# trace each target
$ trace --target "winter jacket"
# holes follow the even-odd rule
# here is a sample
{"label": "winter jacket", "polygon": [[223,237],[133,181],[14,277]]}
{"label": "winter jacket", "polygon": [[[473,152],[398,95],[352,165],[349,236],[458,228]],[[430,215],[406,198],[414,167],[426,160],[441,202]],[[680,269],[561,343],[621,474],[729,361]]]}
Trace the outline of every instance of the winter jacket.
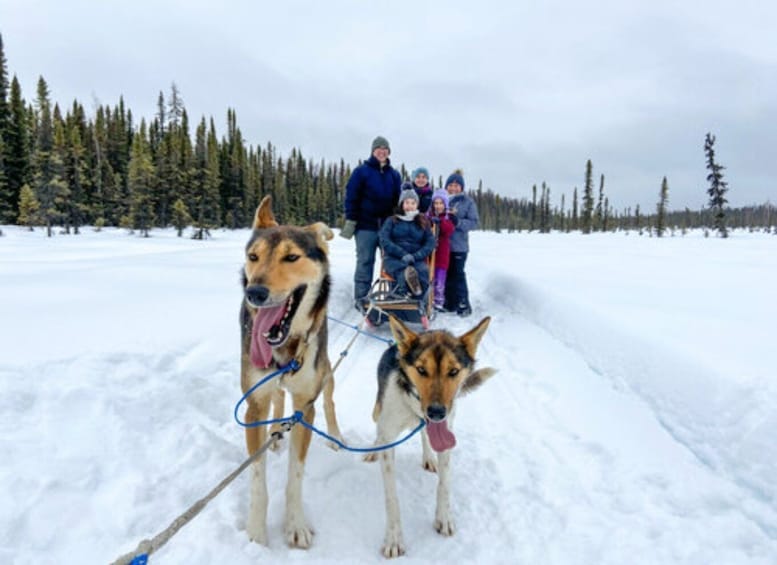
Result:
{"label": "winter jacket", "polygon": [[402,259],[406,254],[412,254],[415,262],[423,261],[433,252],[436,242],[429,224],[423,229],[419,223],[422,219],[426,222],[429,220],[420,216],[411,221],[403,220],[398,216],[394,216],[384,222],[379,234],[380,244],[384,254],[384,269],[389,273],[394,273],[406,266]]}
{"label": "winter jacket", "polygon": [[419,197],[419,211],[423,214],[427,213],[430,208],[432,202],[433,190],[429,184],[421,188],[419,188],[413,184],[413,188]]}
{"label": "winter jacket", "polygon": [[435,258],[435,268],[448,269],[450,257],[450,239],[455,229],[455,225],[448,213],[445,212],[440,215],[430,215],[431,221],[437,225],[437,240]]}
{"label": "winter jacket", "polygon": [[383,221],[392,215],[400,194],[401,177],[397,171],[392,168],[389,161],[382,167],[375,157],[371,156],[368,160],[355,168],[346,186],[345,203],[345,219],[357,222],[356,229],[378,231]]}
{"label": "winter jacket", "polygon": [[479,218],[477,208],[475,203],[467,194],[463,192],[449,198],[449,210],[456,210],[456,214],[458,222],[450,240],[450,250],[454,253],[469,252],[469,247],[468,234],[470,230],[477,229],[479,222]]}

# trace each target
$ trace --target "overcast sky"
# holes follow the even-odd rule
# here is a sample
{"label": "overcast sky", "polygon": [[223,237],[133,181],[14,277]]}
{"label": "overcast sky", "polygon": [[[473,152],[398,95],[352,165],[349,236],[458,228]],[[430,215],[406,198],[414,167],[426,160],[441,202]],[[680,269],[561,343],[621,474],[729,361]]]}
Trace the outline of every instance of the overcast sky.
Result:
{"label": "overcast sky", "polygon": [[380,133],[391,141],[393,162],[427,166],[435,179],[461,167],[469,190],[482,178],[485,187],[504,195],[530,198],[532,184],[548,183],[554,204],[583,184],[586,159],[592,159],[597,190],[599,175],[605,175],[605,193],[615,208],[656,206],[663,176],[668,178],[671,209],[698,208],[707,203],[704,138],[708,130],[717,136],[716,155],[729,185],[729,202],[736,206],[777,200],[777,3],[764,0],[602,1],[403,0],[390,2],[321,0],[231,1],[0,0],[0,26],[10,75],[18,75],[26,100],[33,101],[39,74],[47,80],[54,100],[67,107],[76,97],[91,113],[96,103],[115,105],[121,94],[137,119],[153,117],[159,92],[169,93],[172,81],[178,84],[192,123],[213,115],[220,135],[225,132],[226,108],[233,107],[246,141],[252,145],[275,144],[284,156],[295,146],[308,158],[354,162],[369,156],[371,139]]}

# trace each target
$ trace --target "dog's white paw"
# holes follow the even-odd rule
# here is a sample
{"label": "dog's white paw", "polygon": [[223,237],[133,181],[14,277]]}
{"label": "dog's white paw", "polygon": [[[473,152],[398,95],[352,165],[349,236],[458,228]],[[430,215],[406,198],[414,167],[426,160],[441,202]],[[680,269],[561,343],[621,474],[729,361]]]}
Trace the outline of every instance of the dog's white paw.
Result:
{"label": "dog's white paw", "polygon": [[436,460],[433,455],[428,457],[423,457],[422,464],[423,469],[429,472],[433,473],[437,473],[437,464]]}
{"label": "dog's white paw", "polygon": [[405,548],[401,533],[397,534],[387,535],[383,546],[381,550],[384,557],[387,558],[394,558],[399,557],[405,554]]}
{"label": "dog's white paw", "polygon": [[314,535],[314,531],[305,524],[304,521],[288,521],[285,527],[286,540],[289,547],[303,549],[308,549],[312,544]]}
{"label": "dog's white paw", "polygon": [[454,535],[455,531],[455,525],[452,519],[447,516],[438,516],[435,520],[434,526],[436,531],[441,535],[448,537]]}
{"label": "dog's white paw", "polygon": [[261,545],[268,546],[268,541],[266,524],[263,523],[256,519],[252,519],[249,517],[246,529],[250,540]]}

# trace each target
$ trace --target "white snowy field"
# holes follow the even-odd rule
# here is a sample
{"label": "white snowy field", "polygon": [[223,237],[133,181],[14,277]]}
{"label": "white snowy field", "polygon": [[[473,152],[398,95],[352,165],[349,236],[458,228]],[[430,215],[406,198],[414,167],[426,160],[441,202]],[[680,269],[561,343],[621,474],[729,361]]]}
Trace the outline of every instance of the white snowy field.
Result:
{"label": "white snowy field", "polygon": [[[458,532],[450,539],[433,530],[436,477],[421,468],[420,442],[415,438],[397,449],[398,485],[407,553],[400,563],[557,564],[773,564],[777,562],[777,374],[774,329],[777,318],[777,236],[736,232],[728,241],[696,234],[659,239],[633,234],[473,234],[468,269],[474,316],[440,315],[432,324],[461,334],[487,314],[494,318],[479,351],[479,364],[497,367],[500,373],[458,405],[451,499]],[[108,563],[159,532],[245,459],[244,434],[231,417],[239,392],[239,274],[247,232],[218,231],[205,243],[156,230],[148,240],[112,229],[47,239],[43,233],[5,225],[0,243],[0,557],[1,563]],[[358,454],[335,452],[314,437],[304,480],[304,506],[317,537],[309,551],[288,549],[282,536],[286,451],[269,455],[270,547],[249,543],[246,533],[248,472],[239,478],[149,560],[151,564],[379,563],[385,516],[380,466],[362,462]],[[341,428],[348,442],[361,447],[372,442],[376,363],[386,344],[361,335],[337,371],[335,396]],[[331,243],[333,286],[330,315],[354,325],[359,319],[350,304],[354,243],[337,237]],[[330,322],[330,357],[335,361],[353,334],[349,327]]]}

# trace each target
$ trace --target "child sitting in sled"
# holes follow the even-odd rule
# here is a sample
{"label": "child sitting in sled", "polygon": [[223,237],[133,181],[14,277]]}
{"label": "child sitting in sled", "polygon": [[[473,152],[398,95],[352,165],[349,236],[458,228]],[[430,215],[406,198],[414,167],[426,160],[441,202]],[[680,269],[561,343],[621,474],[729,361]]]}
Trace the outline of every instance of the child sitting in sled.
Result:
{"label": "child sitting in sled", "polygon": [[419,298],[425,293],[429,283],[429,271],[425,260],[433,251],[436,243],[429,218],[418,211],[419,197],[413,189],[401,191],[398,204],[398,212],[383,223],[379,235],[380,244],[384,254],[384,269],[396,282],[394,294],[404,297],[408,296]]}

